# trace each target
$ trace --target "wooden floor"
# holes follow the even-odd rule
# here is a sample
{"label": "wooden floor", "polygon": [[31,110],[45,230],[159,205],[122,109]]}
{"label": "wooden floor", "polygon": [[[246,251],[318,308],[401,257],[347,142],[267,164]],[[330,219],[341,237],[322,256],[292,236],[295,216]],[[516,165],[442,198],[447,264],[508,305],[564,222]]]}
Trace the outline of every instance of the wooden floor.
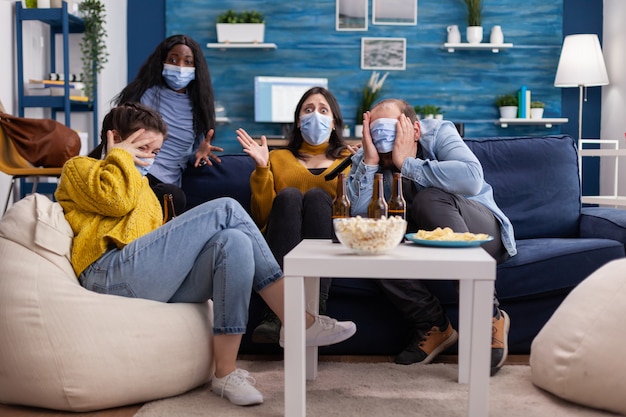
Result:
{"label": "wooden floor", "polygon": [[[105,410],[85,413],[65,412],[27,407],[15,406],[11,406],[0,404],[0,416],[5,417],[114,417],[133,417],[137,411],[141,408],[142,404],[128,406]],[[320,361],[367,363],[378,362],[390,362],[394,359],[389,356],[336,356],[324,355],[320,357]],[[529,355],[509,355],[505,364],[510,365],[528,365],[529,361]],[[282,355],[270,356],[262,355],[241,355],[240,360],[283,360]],[[433,362],[442,363],[457,363],[457,355],[441,355]]]}

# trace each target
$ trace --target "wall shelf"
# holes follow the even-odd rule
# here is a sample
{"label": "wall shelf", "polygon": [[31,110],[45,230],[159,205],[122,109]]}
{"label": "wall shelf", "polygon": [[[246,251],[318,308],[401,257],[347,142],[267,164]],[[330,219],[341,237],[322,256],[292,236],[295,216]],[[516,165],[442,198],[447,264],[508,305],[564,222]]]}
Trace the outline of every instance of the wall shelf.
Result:
{"label": "wall shelf", "polygon": [[511,125],[545,125],[546,128],[550,128],[554,125],[567,123],[569,119],[565,118],[549,118],[535,119],[513,118],[500,118],[494,123],[500,125],[500,127],[505,128]]}
{"label": "wall shelf", "polygon": [[483,43],[476,44],[462,43],[444,43],[442,49],[447,49],[451,53],[455,52],[455,50],[490,50],[494,53],[498,53],[501,49],[502,50],[514,47],[512,43],[503,43],[499,44]]}
{"label": "wall shelf", "polygon": [[274,43],[207,43],[206,46],[211,49],[218,49],[222,50],[231,49],[264,49],[268,50],[273,49],[277,49],[277,45]]}

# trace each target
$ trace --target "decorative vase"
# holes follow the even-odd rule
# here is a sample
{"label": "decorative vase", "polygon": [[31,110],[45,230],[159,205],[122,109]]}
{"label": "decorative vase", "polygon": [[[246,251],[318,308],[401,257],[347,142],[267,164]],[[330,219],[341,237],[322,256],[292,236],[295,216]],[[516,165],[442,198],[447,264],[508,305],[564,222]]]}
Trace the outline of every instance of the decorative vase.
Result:
{"label": "decorative vase", "polygon": [[447,34],[447,43],[451,43],[456,44],[461,43],[461,35],[459,29],[457,25],[451,25],[447,27],[448,36]]}
{"label": "decorative vase", "polygon": [[518,108],[518,106],[500,106],[499,109],[501,118],[506,119],[510,119],[517,118]]}
{"label": "decorative vase", "polygon": [[531,119],[541,119],[543,118],[544,108],[531,108],[530,110],[531,114],[531,116],[530,114]]}
{"label": "decorative vase", "polygon": [[490,43],[493,44],[500,44],[504,43],[504,38],[501,26],[497,25],[491,29],[490,39]]}
{"label": "decorative vase", "polygon": [[483,27],[481,26],[468,26],[466,30],[466,34],[467,40],[469,44],[478,44],[482,42],[483,36]]}
{"label": "decorative vase", "polygon": [[363,125],[361,124],[356,124],[354,128],[354,136],[358,138],[362,138],[363,136]]}

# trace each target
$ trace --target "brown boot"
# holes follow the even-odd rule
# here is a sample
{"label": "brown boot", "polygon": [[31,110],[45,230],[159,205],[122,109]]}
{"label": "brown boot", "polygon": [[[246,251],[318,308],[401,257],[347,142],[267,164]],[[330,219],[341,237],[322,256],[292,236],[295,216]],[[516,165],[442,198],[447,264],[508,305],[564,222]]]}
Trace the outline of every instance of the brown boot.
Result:
{"label": "brown boot", "polygon": [[429,330],[425,332],[418,329],[415,336],[408,346],[394,359],[395,363],[407,365],[416,363],[429,364],[438,355],[458,340],[458,334],[448,321],[446,328],[434,326]]}

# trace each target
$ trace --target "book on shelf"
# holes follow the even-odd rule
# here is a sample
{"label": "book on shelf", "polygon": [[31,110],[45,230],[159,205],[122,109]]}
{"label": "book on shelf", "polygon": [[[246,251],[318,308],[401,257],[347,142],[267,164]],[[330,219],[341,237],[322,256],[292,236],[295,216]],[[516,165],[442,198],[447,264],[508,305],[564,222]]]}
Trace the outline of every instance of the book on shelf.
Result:
{"label": "book on shelf", "polygon": [[518,118],[522,118],[526,119],[530,118],[531,90],[526,87],[527,86],[522,86],[518,92]]}

